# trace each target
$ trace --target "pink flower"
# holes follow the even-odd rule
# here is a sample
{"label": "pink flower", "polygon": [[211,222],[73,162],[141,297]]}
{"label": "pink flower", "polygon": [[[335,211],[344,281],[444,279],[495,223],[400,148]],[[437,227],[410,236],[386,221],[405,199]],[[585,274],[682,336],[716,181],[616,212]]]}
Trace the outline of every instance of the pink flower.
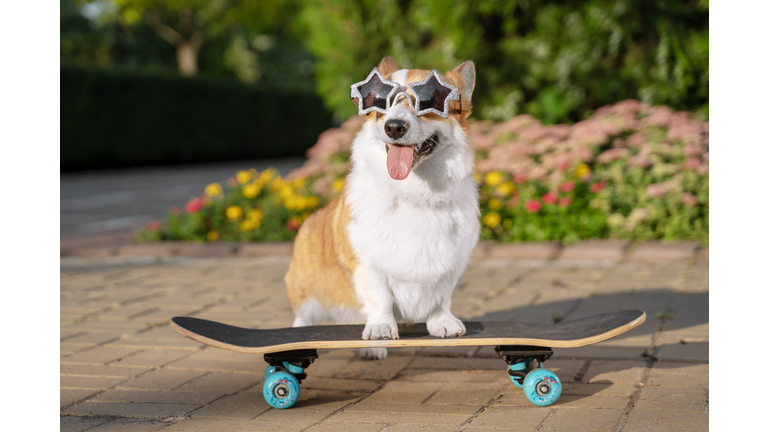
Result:
{"label": "pink flower", "polygon": [[160,228],[160,223],[157,221],[150,221],[147,226],[147,230],[154,232],[154,231],[158,231]]}
{"label": "pink flower", "polygon": [[570,162],[568,161],[563,161],[558,164],[558,170],[562,171],[560,172],[565,172],[568,168],[570,164]]}
{"label": "pink flower", "polygon": [[632,166],[647,167],[651,165],[651,163],[649,159],[645,156],[641,154],[637,154],[637,155],[629,157],[628,160],[628,164]]}
{"label": "pink flower", "polygon": [[521,184],[525,182],[526,178],[526,176],[522,174],[516,174],[513,176],[513,180],[515,184]]}
{"label": "pink flower", "polygon": [[541,210],[542,206],[540,202],[535,199],[531,199],[526,202],[525,206],[525,210],[530,213],[536,213]]}
{"label": "pink flower", "polygon": [[629,151],[624,148],[613,148],[605,151],[598,156],[597,161],[600,163],[609,163],[621,159],[625,158],[629,156]]}
{"label": "pink flower", "polygon": [[520,198],[518,195],[514,195],[508,202],[506,207],[512,209],[516,207],[520,204]]}
{"label": "pink flower", "polygon": [[629,147],[637,148],[642,146],[646,143],[648,138],[646,134],[642,132],[636,132],[628,138],[626,142]]}
{"label": "pink flower", "polygon": [[554,193],[550,191],[550,192],[545,193],[542,198],[542,200],[545,204],[550,205],[554,204],[557,200],[557,195]]}
{"label": "pink flower", "polygon": [[646,193],[647,197],[652,198],[660,198],[666,194],[666,190],[663,184],[659,183],[655,183],[653,184],[649,184],[646,189]]}
{"label": "pink flower", "polygon": [[231,188],[233,188],[237,186],[238,184],[238,182],[236,178],[234,177],[229,177],[227,181],[227,185]]}
{"label": "pink flower", "polygon": [[692,193],[688,192],[684,192],[680,194],[680,201],[684,203],[686,205],[690,207],[694,207],[698,204],[697,199]]}
{"label": "pink flower", "polygon": [[594,193],[597,193],[604,189],[606,184],[605,181],[600,181],[595,183],[590,186],[590,191]]}
{"label": "pink flower", "polygon": [[185,211],[189,214],[193,214],[199,211],[203,206],[203,202],[201,199],[197,198],[192,200],[185,205]]}
{"label": "pink flower", "polygon": [[574,182],[570,180],[565,182],[560,186],[560,190],[563,192],[568,192],[572,191],[575,187],[575,182]]}
{"label": "pink flower", "polygon": [[570,197],[563,197],[558,200],[558,206],[564,208],[565,208],[570,206],[572,202],[572,198]]}
{"label": "pink flower", "polygon": [[683,169],[695,169],[701,164],[698,158],[689,158],[684,161],[680,164],[680,168]]}

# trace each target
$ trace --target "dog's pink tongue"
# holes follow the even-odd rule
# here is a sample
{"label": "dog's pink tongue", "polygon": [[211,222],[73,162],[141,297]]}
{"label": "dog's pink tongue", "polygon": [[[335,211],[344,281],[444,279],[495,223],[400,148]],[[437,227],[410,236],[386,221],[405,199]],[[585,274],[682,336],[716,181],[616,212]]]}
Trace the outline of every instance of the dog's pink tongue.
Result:
{"label": "dog's pink tongue", "polygon": [[387,154],[387,166],[389,174],[394,180],[403,180],[408,176],[413,164],[413,158],[414,146],[399,146],[391,145]]}

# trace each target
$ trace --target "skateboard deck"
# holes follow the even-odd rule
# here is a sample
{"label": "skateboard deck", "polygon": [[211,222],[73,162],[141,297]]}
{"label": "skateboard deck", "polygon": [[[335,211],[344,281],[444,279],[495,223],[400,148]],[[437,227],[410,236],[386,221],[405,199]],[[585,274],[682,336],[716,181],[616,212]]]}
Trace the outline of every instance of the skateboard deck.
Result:
{"label": "skateboard deck", "polygon": [[440,338],[429,335],[425,323],[398,325],[399,339],[389,340],[361,340],[364,325],[338,325],[272,329],[248,329],[191,317],[176,317],[171,319],[171,327],[183,336],[213,347],[242,353],[263,354],[268,365],[262,392],[266,402],[274,408],[283,409],[291,407],[298,401],[301,381],[307,377],[305,370],[318,357],[317,349],[391,347],[468,346],[496,346],[494,351],[508,363],[508,374],[513,383],[524,390],[526,397],[535,405],[548,406],[556,402],[562,392],[562,383],[555,373],[541,365],[553,355],[552,348],[578,347],[597,343],[619,335],[639,326],[646,320],[645,312],[638,310],[624,310],[553,324],[540,324],[513,322],[465,322],[466,334],[460,337]]}
{"label": "skateboard deck", "polygon": [[641,325],[647,317],[642,310],[625,310],[616,312],[605,313],[555,324],[540,324],[496,321],[478,322],[465,322],[466,334],[460,337],[440,338],[429,335],[425,323],[398,325],[399,339],[387,340],[361,340],[364,325],[335,325],[272,329],[248,329],[192,317],[173,317],[170,326],[178,333],[197,342],[217,348],[243,353],[264,354],[291,350],[389,347],[473,346],[514,345],[539,346],[554,348],[566,348],[579,347],[600,342],[622,334]]}

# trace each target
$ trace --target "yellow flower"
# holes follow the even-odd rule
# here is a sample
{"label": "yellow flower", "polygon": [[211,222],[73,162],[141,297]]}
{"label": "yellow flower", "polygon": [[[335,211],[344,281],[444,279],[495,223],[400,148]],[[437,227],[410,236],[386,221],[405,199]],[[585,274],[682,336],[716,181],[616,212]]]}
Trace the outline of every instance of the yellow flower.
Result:
{"label": "yellow flower", "polygon": [[509,181],[501,183],[497,188],[497,191],[503,196],[509,196],[515,189],[515,185],[511,182]]}
{"label": "yellow flower", "polygon": [[205,189],[205,194],[210,197],[214,197],[222,193],[222,188],[220,184],[218,183],[210,183],[212,184],[207,185]]}
{"label": "yellow flower", "polygon": [[246,218],[240,225],[241,230],[246,231],[251,231],[259,227],[261,223],[263,214],[260,209],[252,209],[247,213]]}
{"label": "yellow flower", "polygon": [[494,228],[500,224],[501,220],[501,216],[496,212],[490,212],[484,216],[483,219],[483,223],[490,228]]}
{"label": "yellow flower", "polygon": [[281,199],[286,200],[296,195],[294,190],[293,189],[289,184],[286,184],[280,188],[279,191]]}
{"label": "yellow flower", "polygon": [[297,206],[297,197],[287,197],[289,198],[285,199],[283,203],[285,207],[289,210],[295,210]]}
{"label": "yellow flower", "polygon": [[282,188],[286,186],[286,184],[282,178],[278,177],[277,176],[269,185],[269,189],[273,191],[278,191],[282,189]]}
{"label": "yellow flower", "polygon": [[295,210],[299,212],[300,212],[304,211],[307,207],[308,201],[307,203],[307,198],[303,196],[297,196],[295,199]]}
{"label": "yellow flower", "polygon": [[342,190],[344,186],[344,179],[338,179],[332,182],[332,189],[337,192]]}
{"label": "yellow flower", "polygon": [[319,197],[312,195],[307,197],[307,208],[312,209],[318,207],[320,203]]}
{"label": "yellow flower", "polygon": [[227,207],[225,211],[225,213],[227,217],[230,221],[236,221],[242,218],[243,212],[242,208],[240,206],[234,205],[230,205],[232,206]]}
{"label": "yellow flower", "polygon": [[250,181],[252,177],[252,173],[248,171],[239,171],[236,176],[238,183],[243,184],[244,184]]}
{"label": "yellow flower", "polygon": [[214,242],[218,240],[218,235],[217,231],[213,230],[214,231],[209,231],[207,234],[207,238],[209,242]]}
{"label": "yellow flower", "polygon": [[256,184],[251,183],[245,185],[242,190],[243,194],[246,198],[253,198],[257,196],[261,191],[261,187],[260,186]]}
{"label": "yellow flower", "polygon": [[586,177],[590,175],[591,171],[588,165],[583,163],[577,166],[575,172],[576,177],[581,179]]}
{"label": "yellow flower", "polygon": [[500,209],[502,205],[500,201],[498,199],[494,198],[493,198],[488,201],[488,207],[492,210],[496,210]]}
{"label": "yellow flower", "polygon": [[485,176],[485,183],[490,186],[496,186],[500,184],[503,178],[502,174],[497,171],[493,171],[488,173]]}
{"label": "yellow flower", "polygon": [[263,187],[265,185],[270,182],[271,179],[275,176],[276,172],[271,168],[269,168],[261,173],[256,181],[259,185]]}
{"label": "yellow flower", "polygon": [[476,183],[480,183],[480,182],[482,178],[480,174],[476,173],[474,173],[474,176]]}
{"label": "yellow flower", "polygon": [[255,229],[260,225],[260,221],[256,221],[248,219],[247,219],[240,223],[240,229],[243,231],[251,231]]}
{"label": "yellow flower", "polygon": [[293,188],[298,189],[304,186],[306,182],[304,178],[300,177],[295,179],[294,179],[292,183]]}

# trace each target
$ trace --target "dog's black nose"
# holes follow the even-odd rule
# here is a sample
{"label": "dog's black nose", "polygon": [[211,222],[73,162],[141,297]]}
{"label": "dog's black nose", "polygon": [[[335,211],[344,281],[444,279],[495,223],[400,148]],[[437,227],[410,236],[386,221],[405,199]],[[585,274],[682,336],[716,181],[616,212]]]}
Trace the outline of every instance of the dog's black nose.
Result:
{"label": "dog's black nose", "polygon": [[409,125],[408,121],[397,119],[391,119],[385,122],[384,128],[386,135],[393,139],[398,139],[405,135],[407,132]]}

